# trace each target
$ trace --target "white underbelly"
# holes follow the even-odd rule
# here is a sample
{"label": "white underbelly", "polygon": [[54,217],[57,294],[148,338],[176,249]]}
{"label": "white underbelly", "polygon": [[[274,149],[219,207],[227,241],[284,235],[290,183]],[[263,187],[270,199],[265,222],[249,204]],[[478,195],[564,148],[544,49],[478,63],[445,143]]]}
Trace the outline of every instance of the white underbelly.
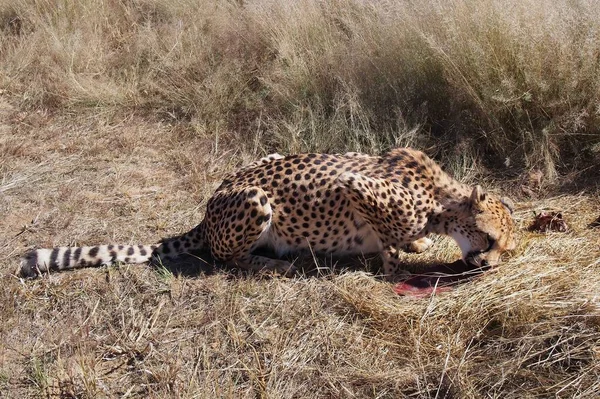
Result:
{"label": "white underbelly", "polygon": [[[329,237],[325,239],[325,243],[321,243],[322,237],[303,237],[297,242],[298,237],[288,237],[278,234],[276,230],[269,226],[259,238],[253,248],[260,248],[265,247],[273,250],[280,257],[288,254],[306,250],[311,250],[318,253],[329,253],[339,255],[356,255],[382,252],[383,246],[381,241],[370,226],[365,223],[352,223],[347,226],[348,234],[340,237]],[[337,241],[337,246],[332,245]]]}

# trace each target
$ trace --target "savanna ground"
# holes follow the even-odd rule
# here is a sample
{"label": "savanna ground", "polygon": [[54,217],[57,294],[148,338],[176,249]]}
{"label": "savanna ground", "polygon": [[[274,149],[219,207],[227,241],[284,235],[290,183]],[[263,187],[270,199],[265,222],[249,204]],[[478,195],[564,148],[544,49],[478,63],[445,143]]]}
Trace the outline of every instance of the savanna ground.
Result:
{"label": "savanna ground", "polygon": [[[597,397],[600,387],[600,234],[588,225],[600,215],[599,183],[600,157],[600,5],[594,1],[512,1],[487,0],[370,2],[356,0],[227,2],[168,0],[22,1],[0,0],[0,319],[0,397],[448,397]],[[32,247],[110,243],[150,243],[193,227],[201,220],[206,201],[226,173],[268,152],[359,151],[378,153],[398,144],[422,148],[458,178],[513,197],[520,244],[499,267],[449,293],[422,299],[399,297],[377,273],[377,260],[302,259],[307,268],[293,278],[261,276],[219,267],[191,255],[164,267],[126,265],[47,275],[32,281],[15,276],[19,256]],[[436,246],[423,255],[407,255],[407,270],[458,258],[458,248],[447,239],[435,238]],[[571,229],[566,233],[534,233],[526,231],[535,211],[560,209]]]}

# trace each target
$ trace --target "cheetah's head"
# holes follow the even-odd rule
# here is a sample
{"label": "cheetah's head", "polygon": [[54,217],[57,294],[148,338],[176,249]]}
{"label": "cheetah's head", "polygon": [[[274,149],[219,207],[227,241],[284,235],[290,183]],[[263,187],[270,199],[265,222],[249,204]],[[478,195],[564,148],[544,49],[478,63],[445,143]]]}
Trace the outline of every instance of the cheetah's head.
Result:
{"label": "cheetah's head", "polygon": [[458,224],[450,235],[455,239],[461,248],[463,259],[466,263],[477,266],[493,266],[499,263],[501,253],[514,249],[516,245],[514,233],[514,222],[512,218],[512,205],[509,200],[498,199],[482,190],[481,186],[476,186],[473,190],[466,208],[467,214],[458,218]]}

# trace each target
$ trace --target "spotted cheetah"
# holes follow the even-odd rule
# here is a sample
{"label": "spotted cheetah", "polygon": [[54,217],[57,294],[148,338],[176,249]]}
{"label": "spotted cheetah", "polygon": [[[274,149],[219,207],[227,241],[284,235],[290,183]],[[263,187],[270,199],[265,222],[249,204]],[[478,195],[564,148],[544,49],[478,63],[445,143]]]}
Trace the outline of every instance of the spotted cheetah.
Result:
{"label": "spotted cheetah", "polygon": [[275,270],[288,273],[293,272],[293,266],[286,260],[269,258],[255,254],[257,248],[268,247],[279,256],[303,250],[340,255],[379,253],[383,260],[383,272],[392,279],[402,268],[400,253],[405,247],[418,252],[424,251],[432,243],[426,236],[433,233],[449,235],[456,241],[466,262],[478,266],[498,264],[502,252],[515,248],[514,225],[509,204],[483,191],[480,186],[471,187],[454,180],[422,152],[408,148],[398,148],[380,156],[351,153],[340,155],[325,154],[271,155],[244,167],[226,178],[207,203],[204,220],[189,232],[154,245],[105,245],[85,247],[62,247],[32,250],[21,260],[20,271],[23,276],[33,276],[42,272],[122,263],[143,263],[155,258],[168,258],[196,249],[208,249],[214,258],[232,266],[255,270]]}

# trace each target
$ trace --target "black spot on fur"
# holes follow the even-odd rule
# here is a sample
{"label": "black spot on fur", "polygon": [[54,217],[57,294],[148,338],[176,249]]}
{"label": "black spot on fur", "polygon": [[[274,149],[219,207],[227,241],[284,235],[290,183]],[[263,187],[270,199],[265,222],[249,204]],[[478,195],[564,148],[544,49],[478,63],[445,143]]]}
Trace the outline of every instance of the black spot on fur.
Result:
{"label": "black spot on fur", "polygon": [[89,250],[88,255],[93,258],[94,258],[98,255],[99,249],[99,247],[95,246],[97,247],[93,247]]}
{"label": "black spot on fur", "polygon": [[74,253],[74,257],[73,259],[75,264],[77,264],[81,256],[82,249],[83,248],[79,247],[75,249]]}
{"label": "black spot on fur", "polygon": [[71,248],[67,248],[67,249],[63,255],[63,259],[62,263],[64,267],[65,266],[69,265],[70,262]]}
{"label": "black spot on fur", "polygon": [[135,251],[133,247],[132,246],[130,247],[129,248],[127,252],[127,255],[131,256],[134,255]]}
{"label": "black spot on fur", "polygon": [[57,256],[58,258],[59,248],[57,247],[52,250],[49,262],[49,268],[52,270],[56,270],[58,269]]}
{"label": "black spot on fur", "polygon": [[[37,251],[32,251],[28,253],[25,258],[27,261],[27,266],[32,269],[34,269],[37,264],[38,259],[38,255]],[[32,273],[34,273],[33,270]]]}

